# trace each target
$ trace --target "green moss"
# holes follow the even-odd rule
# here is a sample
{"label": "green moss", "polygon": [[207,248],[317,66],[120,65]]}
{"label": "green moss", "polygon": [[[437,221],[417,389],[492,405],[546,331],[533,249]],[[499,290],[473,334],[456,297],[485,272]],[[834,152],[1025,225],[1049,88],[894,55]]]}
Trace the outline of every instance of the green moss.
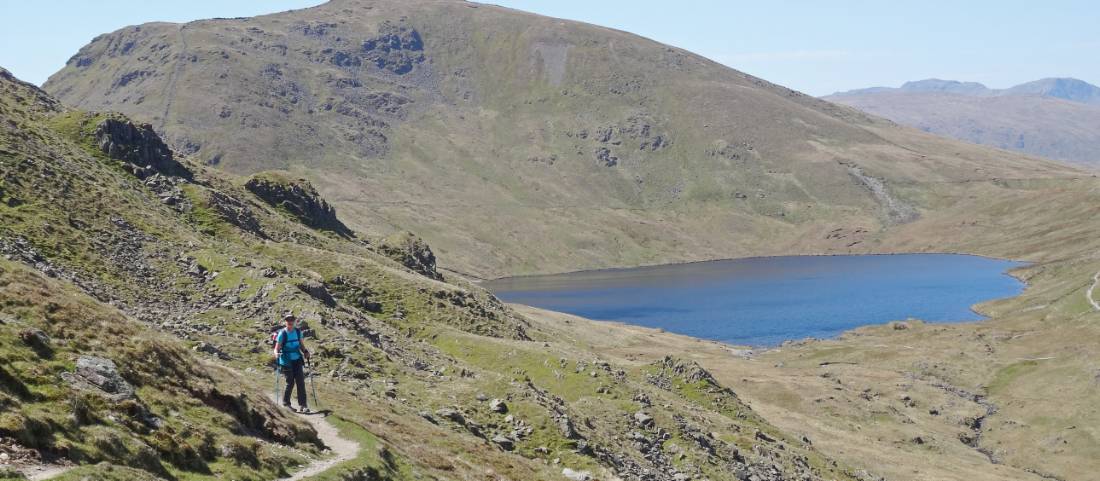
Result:
{"label": "green moss", "polygon": [[94,129],[102,122],[115,114],[89,112],[73,110],[53,116],[47,121],[47,125],[54,131],[59,133],[75,143],[87,149],[95,155],[102,155],[93,142]]}

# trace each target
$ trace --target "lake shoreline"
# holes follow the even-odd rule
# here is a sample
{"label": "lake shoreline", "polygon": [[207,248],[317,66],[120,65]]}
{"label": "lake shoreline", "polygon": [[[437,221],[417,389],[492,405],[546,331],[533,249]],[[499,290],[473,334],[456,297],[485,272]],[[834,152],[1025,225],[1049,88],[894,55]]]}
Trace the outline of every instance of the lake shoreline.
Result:
{"label": "lake shoreline", "polygon": [[[636,269],[682,266],[714,262],[760,259],[769,259],[787,257],[835,257],[858,256],[894,256],[917,255],[955,255],[976,257],[991,260],[1015,262],[1022,264],[1005,272],[1011,276],[1011,271],[1030,266],[1033,262],[966,252],[936,251],[932,252],[888,252],[866,253],[842,253],[788,254],[760,255],[674,262],[588,269],[530,274],[513,275],[490,278],[481,278],[442,267],[441,269],[450,271],[468,278],[474,284],[480,286],[494,282],[507,280],[549,276],[622,271]],[[1020,278],[1021,282],[1027,283]]]}
{"label": "lake shoreline", "polygon": [[[993,314],[983,305],[1020,296],[1031,287],[1022,270],[1035,264],[983,255],[949,253],[883,253],[764,256],[577,271],[560,274],[505,277],[481,285],[506,302],[606,322],[649,328],[734,346],[749,346],[754,350],[775,348],[789,342],[833,339],[860,328],[914,319],[931,324],[973,323],[988,320]],[[876,257],[906,258],[897,260],[867,261]],[[707,264],[715,267],[690,268]]]}

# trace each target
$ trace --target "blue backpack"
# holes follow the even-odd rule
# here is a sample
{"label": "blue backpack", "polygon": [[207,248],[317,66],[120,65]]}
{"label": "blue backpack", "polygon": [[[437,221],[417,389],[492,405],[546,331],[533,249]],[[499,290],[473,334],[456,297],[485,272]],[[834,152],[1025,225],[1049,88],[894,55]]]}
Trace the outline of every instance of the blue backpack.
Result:
{"label": "blue backpack", "polygon": [[284,327],[276,334],[276,342],[282,344],[282,350],[278,360],[279,364],[283,366],[287,366],[292,364],[302,358],[301,351],[301,344],[302,338],[301,331],[296,328],[289,332]]}

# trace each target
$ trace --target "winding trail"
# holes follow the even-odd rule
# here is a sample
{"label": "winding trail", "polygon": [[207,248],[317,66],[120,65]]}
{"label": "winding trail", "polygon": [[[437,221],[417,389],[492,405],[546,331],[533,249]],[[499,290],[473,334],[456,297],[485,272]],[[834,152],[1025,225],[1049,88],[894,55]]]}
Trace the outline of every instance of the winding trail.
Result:
{"label": "winding trail", "polygon": [[1100,284],[1100,271],[1093,275],[1093,281],[1091,285],[1086,292],[1086,296],[1089,303],[1090,303],[1094,310],[1100,311],[1100,304],[1095,299],[1093,293],[1098,284]]}
{"label": "winding trail", "polygon": [[291,477],[279,478],[285,481],[298,481],[320,473],[341,463],[356,458],[361,448],[358,442],[346,439],[340,436],[338,429],[326,420],[324,416],[319,414],[303,415],[299,414],[298,416],[313,426],[322,442],[336,455],[332,457],[313,461],[304,468],[296,472]]}

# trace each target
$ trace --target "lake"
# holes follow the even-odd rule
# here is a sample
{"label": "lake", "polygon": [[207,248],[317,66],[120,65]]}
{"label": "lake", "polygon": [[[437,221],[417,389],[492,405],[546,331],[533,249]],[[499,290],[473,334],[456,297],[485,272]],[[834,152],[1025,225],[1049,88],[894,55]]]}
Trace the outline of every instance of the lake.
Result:
{"label": "lake", "polygon": [[500,279],[482,284],[500,299],[599,320],[610,320],[656,328],[691,336],[744,345],[771,346],[792,339],[832,337],[852,328],[914,317],[930,322],[963,322],[983,319],[970,306],[983,301],[1018,295],[1025,285],[1005,272],[1023,263],[974,256],[947,254],[904,254],[892,255],[796,256],[753,258]]}

